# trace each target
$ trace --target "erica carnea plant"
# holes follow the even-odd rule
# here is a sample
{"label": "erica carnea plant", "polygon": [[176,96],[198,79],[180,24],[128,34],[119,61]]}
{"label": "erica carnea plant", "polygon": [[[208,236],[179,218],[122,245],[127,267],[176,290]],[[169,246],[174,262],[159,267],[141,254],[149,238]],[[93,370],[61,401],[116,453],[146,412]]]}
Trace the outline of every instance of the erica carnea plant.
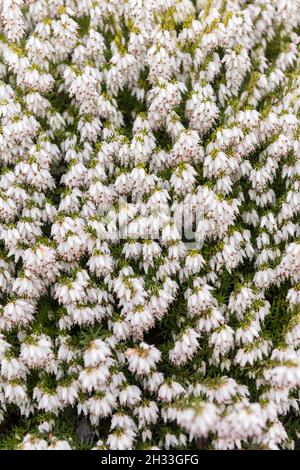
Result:
{"label": "erica carnea plant", "polygon": [[300,0],[0,0],[1,21],[0,32],[0,276],[1,296],[0,319],[0,443],[2,448],[45,449],[93,448],[97,449],[294,448],[299,428],[300,344],[300,254],[299,234],[300,190]]}

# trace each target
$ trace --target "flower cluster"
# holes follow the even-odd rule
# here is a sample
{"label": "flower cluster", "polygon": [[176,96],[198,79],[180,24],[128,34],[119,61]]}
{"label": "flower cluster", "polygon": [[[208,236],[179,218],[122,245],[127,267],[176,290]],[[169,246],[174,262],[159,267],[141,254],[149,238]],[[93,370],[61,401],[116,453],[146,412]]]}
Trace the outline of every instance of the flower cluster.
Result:
{"label": "flower cluster", "polygon": [[18,424],[18,436],[0,435],[0,445],[24,449],[72,449],[89,445],[94,449],[184,449],[203,445],[216,449],[258,448],[263,449],[293,448],[297,433],[295,425],[299,411],[300,369],[300,32],[300,0],[0,0],[0,418],[3,430],[11,419]]}

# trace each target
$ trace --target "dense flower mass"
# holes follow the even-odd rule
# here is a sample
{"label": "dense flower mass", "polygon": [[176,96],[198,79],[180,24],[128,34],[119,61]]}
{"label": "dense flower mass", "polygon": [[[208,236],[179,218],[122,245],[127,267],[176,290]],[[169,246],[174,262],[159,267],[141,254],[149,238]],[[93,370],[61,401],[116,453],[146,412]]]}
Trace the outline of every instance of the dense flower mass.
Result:
{"label": "dense flower mass", "polygon": [[0,290],[0,447],[30,449],[194,449],[198,447],[221,449],[270,449],[293,448],[299,433],[300,343],[300,0],[0,0]]}

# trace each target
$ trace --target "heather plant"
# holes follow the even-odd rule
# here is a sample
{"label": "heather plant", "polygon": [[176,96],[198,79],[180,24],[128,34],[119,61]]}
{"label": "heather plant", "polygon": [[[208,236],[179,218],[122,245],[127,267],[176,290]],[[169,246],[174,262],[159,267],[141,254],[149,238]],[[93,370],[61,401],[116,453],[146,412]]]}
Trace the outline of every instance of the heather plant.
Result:
{"label": "heather plant", "polygon": [[300,0],[0,0],[0,290],[0,447],[6,449],[199,449],[294,449],[299,430],[300,355],[300,66]]}

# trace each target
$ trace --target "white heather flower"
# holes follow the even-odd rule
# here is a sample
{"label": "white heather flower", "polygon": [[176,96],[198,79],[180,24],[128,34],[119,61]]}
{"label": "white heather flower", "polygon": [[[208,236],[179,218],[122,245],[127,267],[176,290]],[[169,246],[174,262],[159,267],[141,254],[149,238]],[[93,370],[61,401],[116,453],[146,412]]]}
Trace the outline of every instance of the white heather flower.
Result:
{"label": "white heather flower", "polygon": [[28,397],[26,388],[23,386],[12,381],[12,382],[7,384],[5,388],[5,397],[8,403],[13,403],[19,406],[20,407],[21,406],[28,401]]}
{"label": "white heather flower", "polygon": [[28,369],[22,360],[23,359],[12,357],[9,354],[8,356],[3,358],[1,361],[1,375],[7,379],[9,380],[14,379],[25,378],[28,371]]}
{"label": "white heather flower", "polygon": [[128,415],[121,413],[116,413],[112,416],[111,423],[111,429],[120,428],[130,430],[134,433],[136,430],[136,425],[133,419]]}
{"label": "white heather flower", "polygon": [[133,448],[133,444],[134,440],[132,435],[131,434],[128,430],[118,430],[108,435],[107,441],[107,445],[109,449],[114,450],[130,450]]}
{"label": "white heather flower", "polygon": [[300,0],[213,0],[114,0],[48,1],[0,0],[1,34],[0,65],[0,423],[10,423],[15,409],[22,418],[15,430],[15,448],[26,449],[70,450],[77,445],[63,421],[66,411],[82,444],[92,447],[92,426],[102,434],[94,450],[189,449],[192,443],[217,449],[290,449],[295,446],[293,432],[299,411],[300,361],[300,229],[299,50]]}
{"label": "white heather flower", "polygon": [[74,405],[76,402],[78,398],[78,382],[75,380],[70,383],[65,385],[58,385],[57,390],[57,395],[60,401],[63,405]]}
{"label": "white heather flower", "polygon": [[233,329],[226,325],[222,325],[216,330],[212,333],[209,339],[209,343],[213,348],[213,357],[218,358],[220,354],[222,356],[228,353],[235,343],[233,338],[234,334]]}
{"label": "white heather flower", "polygon": [[110,355],[110,349],[107,344],[103,341],[99,339],[96,339],[91,342],[86,350],[85,350],[83,358],[85,367],[94,367],[106,361],[106,360]]}
{"label": "white heather flower", "polygon": [[49,433],[55,424],[55,421],[53,420],[48,420],[50,421],[45,421],[41,423],[38,427],[39,432],[44,433],[42,432]]}
{"label": "white heather flower", "polygon": [[166,381],[166,382],[162,384],[159,388],[158,393],[158,398],[164,402],[170,402],[184,394],[185,390],[182,385],[177,382],[173,381]]}
{"label": "white heather flower", "polygon": [[139,424],[139,428],[143,428],[145,426],[150,424],[154,424],[158,421],[159,411],[158,407],[155,402],[151,401],[145,401],[139,406],[135,407],[133,411],[134,415],[138,418]]}
{"label": "white heather flower", "polygon": [[174,347],[169,353],[170,361],[175,364],[179,365],[184,363],[188,361],[195,353],[199,348],[199,344],[198,339],[200,335],[190,328],[182,334],[180,336],[176,342]]}
{"label": "white heather flower", "polygon": [[140,388],[134,385],[125,385],[120,387],[120,390],[118,395],[118,399],[121,405],[124,406],[133,407],[137,405],[141,400],[141,392]]}
{"label": "white heather flower", "polygon": [[225,439],[229,439],[232,441],[245,441],[250,438],[250,439],[261,435],[266,424],[266,420],[260,411],[260,404],[256,403],[246,405],[242,404],[237,404],[228,410],[227,414],[224,419],[222,428],[218,428],[218,437]]}
{"label": "white heather flower", "polygon": [[126,357],[128,361],[130,371],[139,375],[145,375],[149,374],[150,370],[155,367],[157,362],[159,362],[161,358],[161,354],[159,350],[153,346],[151,346],[145,343],[140,343],[139,347],[135,348],[128,349],[125,353]]}
{"label": "white heather flower", "polygon": [[60,440],[54,437],[53,437],[50,442],[49,446],[48,446],[47,450],[72,450],[72,449],[68,441],[64,440]]}
{"label": "white heather flower", "polygon": [[45,391],[41,388],[37,387],[35,387],[33,391],[33,399],[36,401],[38,409],[55,414],[56,416],[58,413],[60,403],[56,393],[53,391]]}
{"label": "white heather flower", "polygon": [[150,392],[154,392],[158,390],[159,386],[163,383],[164,379],[164,377],[163,373],[159,372],[150,372],[144,379],[144,386],[147,390],[148,388]]}
{"label": "white heather flower", "polygon": [[207,436],[210,431],[215,431],[218,421],[218,413],[217,408],[215,405],[203,402],[199,402],[193,406],[185,408],[181,410],[177,410],[176,416],[176,420],[178,424],[189,432],[192,437],[203,437]]}
{"label": "white heather flower", "polygon": [[40,336],[27,338],[22,344],[21,347],[20,357],[26,365],[30,368],[43,368],[53,361],[54,363],[55,359],[53,352],[51,339],[45,335]]}
{"label": "white heather flower", "polygon": [[96,419],[93,421],[97,422],[99,417],[106,417],[111,414],[112,410],[116,405],[116,398],[112,393],[108,392],[107,393],[103,392],[97,392],[94,396],[88,399],[86,403],[86,406],[89,412]]}
{"label": "white heather flower", "polygon": [[18,448],[21,450],[44,450],[48,449],[48,445],[46,441],[46,440],[38,438],[38,437],[31,434],[26,434],[26,435],[21,443],[20,443]]}
{"label": "white heather flower", "polygon": [[95,367],[90,367],[85,369],[80,372],[79,377],[79,382],[83,390],[89,391],[96,390],[105,383],[108,379],[110,375],[109,369],[104,365],[99,365]]}

